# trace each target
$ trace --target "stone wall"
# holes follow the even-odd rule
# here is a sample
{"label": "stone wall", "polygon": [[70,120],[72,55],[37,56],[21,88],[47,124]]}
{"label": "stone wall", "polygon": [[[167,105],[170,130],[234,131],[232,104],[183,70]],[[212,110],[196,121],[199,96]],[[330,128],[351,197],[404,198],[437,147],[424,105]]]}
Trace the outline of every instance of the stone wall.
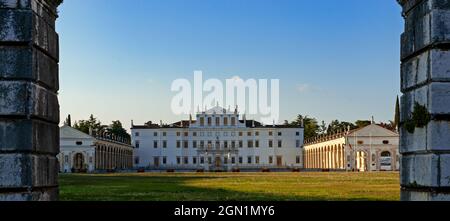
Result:
{"label": "stone wall", "polygon": [[57,17],[57,7],[62,0],[0,0],[0,200],[58,200],[58,166],[56,155],[59,151],[59,107],[57,93],[59,88],[58,81],[58,63],[59,59],[58,36],[55,30],[55,21]]}
{"label": "stone wall", "polygon": [[402,63],[401,78],[401,90],[403,94],[401,101],[401,130],[400,151],[402,155],[401,166],[401,172],[402,200],[450,200],[450,0],[398,0],[403,8],[403,15],[405,19],[405,31],[402,36],[401,59]]}

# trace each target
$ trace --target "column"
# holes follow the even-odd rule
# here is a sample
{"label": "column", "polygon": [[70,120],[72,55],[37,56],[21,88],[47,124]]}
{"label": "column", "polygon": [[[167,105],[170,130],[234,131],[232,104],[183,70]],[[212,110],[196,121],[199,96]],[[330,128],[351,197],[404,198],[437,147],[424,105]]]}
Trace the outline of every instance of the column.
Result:
{"label": "column", "polygon": [[[401,78],[402,82],[401,89],[403,95],[401,99],[400,150],[402,155],[401,162],[401,184],[402,188],[401,195],[401,200],[450,200],[450,143],[448,139],[450,118],[450,5],[447,0],[398,0],[404,10],[402,14],[405,20],[405,28],[402,38],[401,60],[402,64]],[[412,114],[419,117],[411,119]]]}
{"label": "column", "polygon": [[58,199],[58,165],[56,156],[59,152],[59,107],[57,93],[59,89],[58,74],[59,53],[58,44],[58,36],[55,30],[55,22],[57,18],[57,8],[61,1],[57,0],[30,0],[26,1],[12,0],[0,0],[0,117],[0,163],[0,201],[16,200],[21,201],[33,201],[37,200],[48,201]]}

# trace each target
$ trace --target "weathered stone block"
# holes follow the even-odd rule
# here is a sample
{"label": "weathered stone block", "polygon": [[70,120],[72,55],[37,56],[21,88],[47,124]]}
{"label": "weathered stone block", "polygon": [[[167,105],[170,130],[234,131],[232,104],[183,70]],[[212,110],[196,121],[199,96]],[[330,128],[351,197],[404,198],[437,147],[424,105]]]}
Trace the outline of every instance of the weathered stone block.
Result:
{"label": "weathered stone block", "polygon": [[400,153],[404,154],[419,151],[426,151],[427,147],[427,128],[416,128],[414,132],[415,133],[410,133],[406,130],[404,126],[400,127],[400,131],[401,137],[400,135],[399,149]]}
{"label": "weathered stone block", "polygon": [[31,10],[14,10],[0,10],[0,41],[13,42],[27,42],[32,40],[32,36],[33,18]]}
{"label": "weathered stone block", "polygon": [[42,190],[36,190],[28,192],[8,193],[0,193],[0,201],[48,201],[57,200],[59,195],[58,189],[56,188],[46,188]]}
{"label": "weathered stone block", "polygon": [[430,93],[429,91],[429,112],[432,114],[450,114],[450,82],[433,82],[429,84]]}
{"label": "weathered stone block", "polygon": [[0,8],[10,8],[21,9],[26,8],[30,6],[30,0],[0,0]]}
{"label": "weathered stone block", "polygon": [[450,122],[444,121],[431,121],[428,125],[426,140],[427,140],[427,150],[430,151],[445,151],[450,150]]}
{"label": "weathered stone block", "polygon": [[440,156],[440,186],[443,187],[450,187],[450,154],[444,154]]}
{"label": "weathered stone block", "polygon": [[422,154],[418,155],[413,155],[403,156],[401,160],[401,185],[405,187],[439,187],[439,182],[438,178],[439,174],[439,156],[435,154]]}
{"label": "weathered stone block", "polygon": [[0,154],[0,182],[3,188],[30,188],[34,187],[57,186],[57,162],[56,158],[44,155],[18,154]]}
{"label": "weathered stone block", "polygon": [[59,106],[56,93],[51,92],[40,86],[30,82],[12,81],[0,81],[0,97],[3,97],[0,101],[0,115],[30,116],[41,118],[52,122],[59,123]]}
{"label": "weathered stone block", "polygon": [[450,51],[435,49],[431,51],[430,60],[431,58],[430,66],[431,70],[430,72],[430,76],[432,81],[450,81]]}
{"label": "weathered stone block", "polygon": [[0,119],[0,151],[5,151],[12,152],[10,151],[31,152],[36,152],[48,154],[57,154],[59,151],[59,128],[57,125],[39,121],[16,119]]}
{"label": "weathered stone block", "polygon": [[422,191],[402,190],[401,193],[401,200],[404,201],[450,201],[450,194],[438,193]]}
{"label": "weathered stone block", "polygon": [[58,68],[58,63],[53,59],[49,57],[41,51],[36,49],[30,49],[29,47],[19,46],[0,46],[0,77],[7,79],[29,80],[38,82],[55,92],[59,89]]}

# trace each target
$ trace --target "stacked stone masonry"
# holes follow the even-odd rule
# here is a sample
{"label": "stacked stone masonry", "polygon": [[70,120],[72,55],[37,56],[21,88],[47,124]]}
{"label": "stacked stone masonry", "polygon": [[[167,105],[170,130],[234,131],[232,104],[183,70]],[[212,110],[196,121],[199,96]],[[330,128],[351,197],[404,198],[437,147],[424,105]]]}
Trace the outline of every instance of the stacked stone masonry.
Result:
{"label": "stacked stone masonry", "polygon": [[[405,30],[402,35],[401,62],[401,88],[403,95],[401,101],[401,106],[400,151],[402,155],[401,166],[401,172],[402,200],[450,200],[450,0],[398,0],[403,8],[403,14],[405,21]],[[413,132],[406,129],[405,123],[411,119],[414,109],[418,105],[426,107],[432,120],[424,127],[416,127]]]}
{"label": "stacked stone masonry", "polygon": [[57,18],[57,7],[62,0],[0,0],[0,200],[56,200],[58,196],[58,162],[56,156],[59,151],[59,107],[57,93],[59,88],[58,71],[59,53],[58,36],[55,30],[55,22]]}

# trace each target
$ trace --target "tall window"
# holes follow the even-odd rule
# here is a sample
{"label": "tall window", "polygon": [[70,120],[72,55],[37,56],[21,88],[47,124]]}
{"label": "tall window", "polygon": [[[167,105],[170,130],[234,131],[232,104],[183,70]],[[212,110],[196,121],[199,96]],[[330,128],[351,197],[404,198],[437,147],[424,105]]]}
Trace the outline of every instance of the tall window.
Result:
{"label": "tall window", "polygon": [[269,131],[268,134],[269,136],[273,136],[273,132],[271,131]]}
{"label": "tall window", "polygon": [[167,132],[163,132],[163,135],[164,137],[167,136]]}
{"label": "tall window", "polygon": [[138,140],[136,141],[135,142],[135,148],[138,148],[136,149],[140,148],[140,141]]}
{"label": "tall window", "polygon": [[243,164],[243,158],[241,157],[239,157],[239,164]]}
{"label": "tall window", "polygon": [[167,148],[167,141],[163,141],[163,148]]}
{"label": "tall window", "polygon": [[273,140],[269,140],[268,143],[269,148],[273,148]]}
{"label": "tall window", "polygon": [[154,148],[158,148],[158,141],[154,141]]}
{"label": "tall window", "polygon": [[249,148],[253,148],[253,141],[249,140],[248,143],[247,147]]}
{"label": "tall window", "polygon": [[231,159],[231,163],[234,164],[236,163],[235,158],[236,157],[232,157]]}
{"label": "tall window", "polygon": [[205,121],[204,117],[201,117],[200,120],[200,126],[204,126],[205,122]]}
{"label": "tall window", "polygon": [[163,163],[164,165],[167,164],[167,157],[163,157]]}
{"label": "tall window", "polygon": [[188,141],[184,141],[184,146],[183,144],[184,148],[188,148]]}
{"label": "tall window", "polygon": [[224,117],[224,126],[228,126],[228,117]]}
{"label": "tall window", "polygon": [[184,157],[184,164],[189,164],[189,158],[188,157]]}
{"label": "tall window", "polygon": [[278,148],[281,148],[282,146],[282,140],[278,140]]}
{"label": "tall window", "polygon": [[181,141],[177,141],[176,143],[176,147],[179,148],[181,147]]}
{"label": "tall window", "polygon": [[200,164],[204,164],[205,162],[205,161],[204,157],[200,157]]}
{"label": "tall window", "polygon": [[136,131],[135,136],[139,137],[137,136],[140,136],[140,134],[141,133],[137,132]]}
{"label": "tall window", "polygon": [[210,117],[209,116],[207,120],[208,126],[212,126],[212,118]]}
{"label": "tall window", "polygon": [[243,141],[239,141],[239,148],[243,148]]}
{"label": "tall window", "polygon": [[260,162],[260,157],[259,156],[255,156],[255,164],[259,164]]}
{"label": "tall window", "polygon": [[299,148],[301,147],[301,143],[300,140],[296,140],[296,147]]}
{"label": "tall window", "polygon": [[193,141],[193,146],[192,144],[193,148],[197,148],[197,141]]}
{"label": "tall window", "polygon": [[220,126],[220,119],[221,118],[217,117],[215,119],[215,124],[216,126]]}
{"label": "tall window", "polygon": [[273,156],[269,156],[269,164],[273,164]]}
{"label": "tall window", "polygon": [[197,157],[193,157],[193,164],[196,165],[197,163]]}
{"label": "tall window", "polygon": [[296,156],[296,164],[300,164],[300,156]]}
{"label": "tall window", "polygon": [[257,139],[255,142],[255,147],[258,148],[259,148],[259,141]]}
{"label": "tall window", "polygon": [[176,132],[176,134],[178,137],[181,136],[181,132]]}
{"label": "tall window", "polygon": [[243,132],[239,132],[239,136],[242,137],[243,136]]}
{"label": "tall window", "polygon": [[177,157],[177,163],[178,165],[181,164],[181,157]]}
{"label": "tall window", "polygon": [[247,161],[248,164],[252,164],[252,157],[250,156],[248,156]]}
{"label": "tall window", "polygon": [[158,132],[154,132],[154,137],[157,137],[158,136]]}
{"label": "tall window", "polygon": [[231,117],[231,125],[234,126],[236,125],[236,118],[235,117]]}

